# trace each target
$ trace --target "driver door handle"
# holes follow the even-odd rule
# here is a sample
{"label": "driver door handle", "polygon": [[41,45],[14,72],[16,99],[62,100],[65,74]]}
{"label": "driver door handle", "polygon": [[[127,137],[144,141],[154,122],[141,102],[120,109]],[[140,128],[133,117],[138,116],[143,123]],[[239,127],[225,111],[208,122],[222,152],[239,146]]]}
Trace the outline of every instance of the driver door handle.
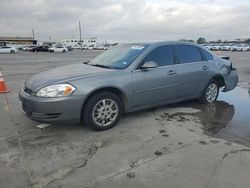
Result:
{"label": "driver door handle", "polygon": [[167,73],[167,75],[175,75],[177,73],[175,71],[171,70],[170,69]]}
{"label": "driver door handle", "polygon": [[209,68],[209,67],[205,65],[201,68],[204,70],[208,70]]}

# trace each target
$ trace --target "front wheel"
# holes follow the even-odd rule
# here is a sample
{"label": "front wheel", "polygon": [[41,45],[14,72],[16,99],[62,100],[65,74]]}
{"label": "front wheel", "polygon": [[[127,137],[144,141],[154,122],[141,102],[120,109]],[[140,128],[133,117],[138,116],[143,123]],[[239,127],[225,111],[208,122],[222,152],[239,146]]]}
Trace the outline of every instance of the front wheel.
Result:
{"label": "front wheel", "polygon": [[15,51],[13,50],[11,50],[10,53],[15,53]]}
{"label": "front wheel", "polygon": [[95,130],[100,131],[108,129],[114,126],[119,120],[121,116],[122,112],[122,104],[120,98],[116,95],[110,92],[101,92],[103,93],[98,93],[93,96],[89,99],[88,100],[83,110],[83,114],[82,116],[84,124]]}
{"label": "front wheel", "polygon": [[206,87],[203,92],[200,98],[199,99],[200,102],[205,104],[208,103],[212,103],[217,100],[219,93],[219,85],[217,81],[215,80],[211,80]]}

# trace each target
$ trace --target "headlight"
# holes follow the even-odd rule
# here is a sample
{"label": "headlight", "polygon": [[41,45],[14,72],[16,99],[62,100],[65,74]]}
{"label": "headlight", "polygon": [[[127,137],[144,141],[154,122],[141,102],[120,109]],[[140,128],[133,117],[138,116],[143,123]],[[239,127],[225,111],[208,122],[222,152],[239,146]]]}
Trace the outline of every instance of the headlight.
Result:
{"label": "headlight", "polygon": [[47,86],[43,88],[42,88],[37,92],[36,96],[41,97],[59,97],[68,96],[72,94],[76,89],[75,87],[69,84],[58,84],[56,85]]}

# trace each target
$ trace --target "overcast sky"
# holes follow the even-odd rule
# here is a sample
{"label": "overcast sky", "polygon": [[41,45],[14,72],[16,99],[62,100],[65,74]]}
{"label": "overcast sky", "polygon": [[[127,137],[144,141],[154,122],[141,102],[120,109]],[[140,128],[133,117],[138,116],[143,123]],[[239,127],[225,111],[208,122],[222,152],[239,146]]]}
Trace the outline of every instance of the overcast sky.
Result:
{"label": "overcast sky", "polygon": [[211,40],[219,39],[223,39],[245,38],[250,37],[250,0],[0,0],[0,36],[32,36],[32,28],[34,28],[36,37],[40,40],[49,40],[49,36],[53,40],[59,40],[65,38],[79,38],[78,25],[79,19],[82,23],[83,37],[96,37],[101,40],[125,42],[134,41],[176,40],[181,38],[192,39],[196,39],[201,36]]}

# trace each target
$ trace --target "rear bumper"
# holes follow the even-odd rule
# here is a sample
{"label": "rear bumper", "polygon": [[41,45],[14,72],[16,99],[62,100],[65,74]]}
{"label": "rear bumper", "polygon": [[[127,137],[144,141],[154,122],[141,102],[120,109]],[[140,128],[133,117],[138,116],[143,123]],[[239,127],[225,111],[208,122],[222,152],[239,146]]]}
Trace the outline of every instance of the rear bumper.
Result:
{"label": "rear bumper", "polygon": [[28,118],[29,118],[36,121],[46,123],[57,123],[76,122],[80,122],[81,118],[81,113],[82,109],[83,101],[84,100],[82,96],[71,96],[67,97],[51,98],[44,98],[32,96],[30,96],[26,94],[22,91],[20,91],[19,96],[19,98],[22,103],[22,108]]}
{"label": "rear bumper", "polygon": [[232,90],[237,86],[239,78],[238,77],[238,73],[237,69],[233,69],[230,74],[226,77],[225,82],[225,86],[223,90],[221,91],[226,92]]}

